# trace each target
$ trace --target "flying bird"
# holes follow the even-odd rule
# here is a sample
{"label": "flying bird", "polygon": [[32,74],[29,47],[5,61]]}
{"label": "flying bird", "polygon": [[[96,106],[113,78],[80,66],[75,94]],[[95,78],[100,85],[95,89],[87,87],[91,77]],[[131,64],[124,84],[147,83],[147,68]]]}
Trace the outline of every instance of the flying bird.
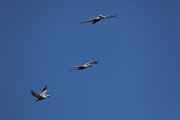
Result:
{"label": "flying bird", "polygon": [[110,18],[116,17],[116,15],[113,15],[105,16],[101,14],[99,15],[94,18],[92,18],[86,21],[81,22],[81,24],[85,23],[89,23],[94,24],[102,20]]}
{"label": "flying bird", "polygon": [[31,91],[32,96],[36,98],[37,100],[36,101],[44,100],[45,99],[51,96],[47,94],[47,85],[45,85],[41,92],[38,94],[32,90]]}
{"label": "flying bird", "polygon": [[90,67],[93,67],[93,65],[98,63],[97,60],[92,60],[88,62],[81,65],[78,65],[73,68],[73,69],[82,71],[83,70],[84,70]]}

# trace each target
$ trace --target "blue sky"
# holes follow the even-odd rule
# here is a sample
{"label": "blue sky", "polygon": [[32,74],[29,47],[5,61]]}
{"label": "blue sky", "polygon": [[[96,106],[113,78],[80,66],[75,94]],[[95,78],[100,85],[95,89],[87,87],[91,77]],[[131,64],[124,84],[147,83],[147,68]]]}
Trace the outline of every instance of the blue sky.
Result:
{"label": "blue sky", "polygon": [[[111,0],[107,1],[99,0],[100,1],[93,0],[89,1],[79,0],[73,1],[68,0],[64,1],[58,0],[2,0],[0,3],[0,65],[0,77],[1,81],[0,88],[1,92],[0,115],[0,119],[9,120],[36,120],[40,119],[47,120],[57,119],[66,120],[161,120],[180,120],[180,89],[179,85],[180,73],[180,57],[179,53],[180,49],[179,34],[180,30],[179,1],[175,0],[170,1],[166,0],[153,0],[149,1],[141,0]],[[30,93],[31,88],[38,91],[47,83],[51,98],[36,104]],[[86,62],[93,58],[99,59],[99,64],[95,67],[82,72],[73,71],[69,72],[72,66]],[[110,19],[93,25],[87,24],[79,24],[80,22],[100,14],[108,15],[113,14],[118,14],[118,18]]]}

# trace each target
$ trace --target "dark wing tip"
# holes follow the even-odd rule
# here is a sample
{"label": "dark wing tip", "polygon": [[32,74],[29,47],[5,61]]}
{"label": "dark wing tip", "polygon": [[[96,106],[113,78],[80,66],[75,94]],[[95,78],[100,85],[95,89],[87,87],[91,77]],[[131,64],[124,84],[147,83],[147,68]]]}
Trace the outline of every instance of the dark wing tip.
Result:
{"label": "dark wing tip", "polygon": [[32,90],[30,90],[31,95],[34,91]]}
{"label": "dark wing tip", "polygon": [[95,59],[93,59],[89,62],[87,63],[93,64],[97,64],[99,62]]}
{"label": "dark wing tip", "polygon": [[98,64],[98,61],[94,60],[96,61],[93,61],[93,64]]}
{"label": "dark wing tip", "polygon": [[30,92],[32,96],[37,97],[37,95],[32,89]]}
{"label": "dark wing tip", "polygon": [[96,64],[98,64],[98,61],[96,60],[93,62]]}
{"label": "dark wing tip", "polygon": [[42,91],[48,90],[47,89],[47,85],[45,85]]}

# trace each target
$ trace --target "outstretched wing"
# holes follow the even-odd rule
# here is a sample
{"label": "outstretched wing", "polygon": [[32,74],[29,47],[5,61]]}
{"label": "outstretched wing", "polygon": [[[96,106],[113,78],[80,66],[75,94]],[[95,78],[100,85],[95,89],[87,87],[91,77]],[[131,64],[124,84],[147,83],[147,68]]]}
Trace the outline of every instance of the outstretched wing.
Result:
{"label": "outstretched wing", "polygon": [[117,17],[117,15],[108,15],[110,16],[106,16],[105,19]]}
{"label": "outstretched wing", "polygon": [[86,68],[86,67],[83,66],[83,65],[79,65],[74,67],[71,69],[76,70],[82,70]]}
{"label": "outstretched wing", "polygon": [[47,92],[47,85],[45,85],[40,94],[40,96],[44,96]]}
{"label": "outstretched wing", "polygon": [[41,92],[47,91],[47,85],[45,85]]}
{"label": "outstretched wing", "polygon": [[93,21],[90,23],[94,24],[100,21],[100,19],[97,19]]}
{"label": "outstretched wing", "polygon": [[90,19],[89,19],[86,21],[81,22],[81,24],[86,23],[92,23],[93,24],[99,21],[100,20],[96,18],[92,18]]}
{"label": "outstretched wing", "polygon": [[36,93],[32,90],[31,91],[32,96],[38,99],[40,99],[42,97]]}
{"label": "outstretched wing", "polygon": [[92,19],[87,21],[81,22],[81,24],[88,23],[94,24],[100,21],[100,19]]}
{"label": "outstretched wing", "polygon": [[96,60],[92,60],[86,63],[87,64],[97,64],[99,62]]}
{"label": "outstretched wing", "polygon": [[94,21],[92,20],[88,20],[86,21],[80,22],[80,24],[88,23],[92,23]]}

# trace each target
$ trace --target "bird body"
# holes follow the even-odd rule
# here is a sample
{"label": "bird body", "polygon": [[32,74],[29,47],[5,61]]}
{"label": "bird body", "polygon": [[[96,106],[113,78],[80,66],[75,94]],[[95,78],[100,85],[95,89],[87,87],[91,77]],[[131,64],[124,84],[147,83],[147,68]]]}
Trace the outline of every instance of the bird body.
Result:
{"label": "bird body", "polygon": [[79,70],[83,70],[93,66],[93,65],[98,63],[97,60],[93,60],[84,64],[75,66],[74,69]]}
{"label": "bird body", "polygon": [[112,15],[108,16],[105,16],[101,14],[97,16],[96,17],[83,22],[80,23],[89,23],[94,24],[102,20],[109,18],[115,17],[117,17]]}
{"label": "bird body", "polygon": [[50,95],[47,94],[47,85],[45,85],[41,92],[38,94],[32,90],[31,91],[32,96],[36,98],[37,100],[36,101],[44,100],[45,99],[49,97]]}

